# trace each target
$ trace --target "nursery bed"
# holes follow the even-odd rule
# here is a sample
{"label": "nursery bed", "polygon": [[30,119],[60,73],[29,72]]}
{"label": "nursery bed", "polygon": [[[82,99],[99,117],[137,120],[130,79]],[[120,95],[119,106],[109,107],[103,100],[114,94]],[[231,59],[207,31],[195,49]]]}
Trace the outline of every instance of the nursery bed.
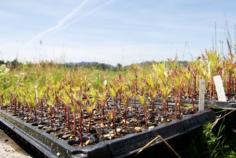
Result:
{"label": "nursery bed", "polygon": [[215,113],[210,110],[201,111],[194,114],[184,116],[181,120],[174,120],[168,123],[162,124],[152,129],[139,133],[124,135],[126,136],[117,139],[104,141],[97,144],[83,147],[78,147],[70,146],[67,141],[56,138],[42,130],[28,123],[24,122],[18,118],[9,114],[5,110],[0,110],[0,120],[2,124],[12,131],[28,144],[29,144],[39,151],[46,157],[59,157],[66,158],[64,157],[83,158],[91,158],[114,157],[125,157],[135,152],[159,134],[166,139],[170,139],[188,132],[201,126],[205,123],[211,121],[215,119]]}

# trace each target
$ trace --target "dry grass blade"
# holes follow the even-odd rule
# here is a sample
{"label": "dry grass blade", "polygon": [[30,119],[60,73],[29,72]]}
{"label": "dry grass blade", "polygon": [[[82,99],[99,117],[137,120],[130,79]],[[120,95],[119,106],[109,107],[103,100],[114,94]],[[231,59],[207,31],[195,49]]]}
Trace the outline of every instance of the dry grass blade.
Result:
{"label": "dry grass blade", "polygon": [[223,109],[214,113],[219,114],[220,114],[229,110],[225,109]]}
{"label": "dry grass blade", "polygon": [[212,130],[214,128],[221,118],[217,118],[213,123],[211,129]]}
{"label": "dry grass blade", "polygon": [[159,135],[153,139],[141,148],[140,148],[136,154],[137,155],[147,148],[149,147],[155,142],[159,140],[160,140],[160,135]]}
{"label": "dry grass blade", "polygon": [[154,143],[159,140],[163,142],[164,142],[164,144],[177,156],[175,157],[181,158],[181,157],[171,146],[164,138],[159,135],[153,139],[144,146],[145,147],[139,148],[141,149],[137,152],[136,156],[137,155],[147,148],[149,147]]}
{"label": "dry grass blade", "polygon": [[236,111],[236,109],[230,111],[229,112],[222,116],[218,118],[213,122],[211,130],[212,129],[213,129],[219,121],[223,119],[227,116],[235,111]]}
{"label": "dry grass blade", "polygon": [[234,129],[232,129],[235,134],[236,132],[236,130]]}
{"label": "dry grass blade", "polygon": [[171,144],[168,144],[166,140],[160,136],[161,140],[164,142],[167,147],[169,147],[176,156],[176,157],[181,158],[181,156],[169,145]]}

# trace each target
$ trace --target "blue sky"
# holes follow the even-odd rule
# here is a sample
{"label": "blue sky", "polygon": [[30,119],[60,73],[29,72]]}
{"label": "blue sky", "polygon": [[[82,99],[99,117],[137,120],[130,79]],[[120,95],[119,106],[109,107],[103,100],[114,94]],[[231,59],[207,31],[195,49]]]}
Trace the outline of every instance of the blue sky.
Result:
{"label": "blue sky", "polygon": [[178,55],[179,59],[188,60],[201,54],[207,48],[212,48],[212,39],[214,39],[214,26],[216,22],[218,48],[221,49],[220,40],[225,44],[226,32],[226,18],[233,39],[236,39],[236,27],[235,23],[236,15],[236,0],[133,0],[30,0],[2,0],[0,4],[0,59],[9,60],[16,58],[22,61],[54,60],[61,62],[97,61],[115,65],[118,63],[127,64],[149,60],[162,60],[168,58],[172,58]]}

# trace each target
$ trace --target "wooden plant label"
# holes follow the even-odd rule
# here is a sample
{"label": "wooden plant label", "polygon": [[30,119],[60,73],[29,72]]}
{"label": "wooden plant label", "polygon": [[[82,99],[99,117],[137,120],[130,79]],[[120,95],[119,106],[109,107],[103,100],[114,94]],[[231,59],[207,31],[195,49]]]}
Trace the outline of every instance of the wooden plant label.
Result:
{"label": "wooden plant label", "polygon": [[200,80],[199,83],[199,98],[198,109],[199,111],[203,111],[204,110],[205,100],[205,80]]}
{"label": "wooden plant label", "polygon": [[218,76],[214,76],[213,78],[216,89],[218,100],[219,101],[221,101],[226,102],[227,100],[224,89],[222,80],[221,76],[217,75]]}

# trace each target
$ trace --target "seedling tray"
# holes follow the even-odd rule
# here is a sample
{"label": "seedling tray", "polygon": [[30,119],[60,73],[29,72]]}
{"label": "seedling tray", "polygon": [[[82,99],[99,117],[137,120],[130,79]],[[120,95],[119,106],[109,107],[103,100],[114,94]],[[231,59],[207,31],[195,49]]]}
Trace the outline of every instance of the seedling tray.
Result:
{"label": "seedling tray", "polygon": [[217,108],[224,109],[230,109],[228,110],[232,109],[236,109],[236,102],[234,101],[205,101],[206,106],[209,106],[209,109],[212,105],[213,106]]}
{"label": "seedling tray", "polygon": [[236,102],[234,101],[233,103],[232,101],[224,102],[217,101],[216,104],[218,107],[222,108],[235,109],[236,109]]}
{"label": "seedling tray", "polygon": [[[211,106],[209,107],[214,106],[217,108],[228,109],[230,110],[231,109],[236,109],[236,101],[223,101],[209,100],[205,100],[205,103],[206,107]],[[190,101],[183,100],[182,103],[192,104],[192,102]],[[200,101],[196,100],[194,102],[195,106],[197,106],[199,102]],[[170,105],[174,105],[174,103],[169,103]],[[160,101],[158,104],[161,105]]]}
{"label": "seedling tray", "polygon": [[5,110],[0,110],[0,121],[22,139],[28,143],[33,146],[47,157],[54,157],[69,158],[67,157],[76,158],[103,158],[112,157],[116,158],[125,157],[137,151],[147,143],[158,135],[160,135],[167,140],[178,136],[186,133],[201,126],[206,123],[215,119],[215,113],[210,110],[201,111],[194,114],[184,116],[181,120],[175,120],[166,124],[162,124],[150,130],[140,133],[129,134],[123,137],[112,140],[104,141],[97,144],[83,147],[78,147],[70,146],[67,141],[58,139],[42,130],[41,130],[36,127],[24,122],[18,118],[9,114]]}

